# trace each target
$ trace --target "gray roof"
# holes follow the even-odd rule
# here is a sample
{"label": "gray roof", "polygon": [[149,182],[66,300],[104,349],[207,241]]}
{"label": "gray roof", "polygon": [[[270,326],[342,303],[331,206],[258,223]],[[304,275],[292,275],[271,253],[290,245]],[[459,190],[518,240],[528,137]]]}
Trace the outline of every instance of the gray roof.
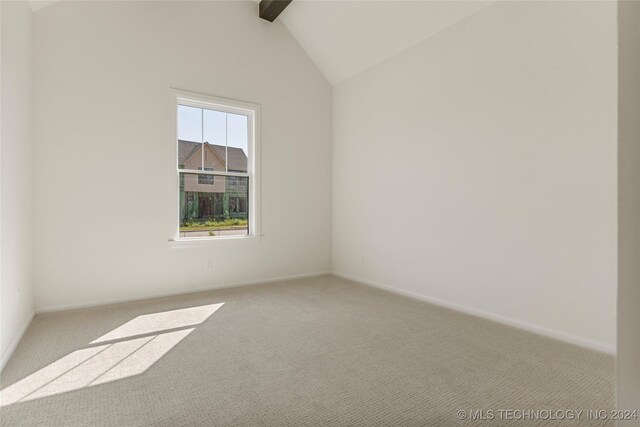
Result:
{"label": "gray roof", "polygon": [[[228,159],[228,171],[247,171],[247,157],[245,153],[241,148],[233,147],[227,147],[206,142],[204,143],[213,148],[219,157],[225,162],[225,158]],[[182,165],[194,154],[199,150],[202,145],[200,142],[196,142],[183,140],[178,140],[178,164]],[[225,147],[227,152],[225,157]]]}

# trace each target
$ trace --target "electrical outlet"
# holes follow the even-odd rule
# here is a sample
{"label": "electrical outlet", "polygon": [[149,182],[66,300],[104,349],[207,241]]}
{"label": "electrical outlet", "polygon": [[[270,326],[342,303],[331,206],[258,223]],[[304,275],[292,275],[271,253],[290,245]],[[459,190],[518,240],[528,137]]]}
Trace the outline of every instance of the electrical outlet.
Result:
{"label": "electrical outlet", "polygon": [[212,270],[213,268],[213,260],[211,259],[206,259],[204,263],[204,266],[205,270]]}

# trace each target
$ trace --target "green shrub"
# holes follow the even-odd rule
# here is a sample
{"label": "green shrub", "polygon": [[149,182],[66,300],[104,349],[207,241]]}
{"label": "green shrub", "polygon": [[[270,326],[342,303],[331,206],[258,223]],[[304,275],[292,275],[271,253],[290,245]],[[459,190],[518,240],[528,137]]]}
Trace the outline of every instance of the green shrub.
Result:
{"label": "green shrub", "polygon": [[236,218],[232,218],[216,220],[210,218],[202,221],[188,220],[183,221],[180,223],[181,228],[202,229],[223,227],[240,226],[245,226],[249,223],[247,219]]}

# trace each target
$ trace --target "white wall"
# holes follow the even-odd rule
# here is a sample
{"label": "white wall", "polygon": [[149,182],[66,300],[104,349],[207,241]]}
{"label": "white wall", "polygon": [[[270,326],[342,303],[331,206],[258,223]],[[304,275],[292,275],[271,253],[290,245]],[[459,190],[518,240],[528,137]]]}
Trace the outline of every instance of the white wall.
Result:
{"label": "white wall", "polygon": [[[226,286],[231,284],[331,271],[331,87],[281,23],[271,24],[258,18],[258,4],[249,2],[59,2],[35,13],[36,148],[35,207],[37,309],[48,309],[98,303]],[[167,100],[170,87],[262,104],[262,240],[219,241],[207,246],[187,249],[172,247],[167,240],[169,209],[167,146],[170,129]],[[204,261],[213,258],[213,272],[204,270]]]}
{"label": "white wall", "polygon": [[592,2],[499,2],[334,88],[333,212],[333,271],[460,308],[602,350],[614,351],[616,340],[616,3]]}
{"label": "white wall", "polygon": [[0,370],[4,366],[33,315],[32,234],[32,181],[33,159],[32,126],[32,16],[28,3],[1,1],[0,5],[1,23],[1,99],[0,194],[0,225],[1,240],[0,254],[1,310],[0,347],[1,351]]}
{"label": "white wall", "polygon": [[[620,53],[619,55],[619,260],[618,321],[618,369],[617,386],[618,409],[640,409],[640,299],[640,120],[640,58],[640,2],[620,1],[618,15]],[[634,425],[640,425],[640,420],[636,420]]]}

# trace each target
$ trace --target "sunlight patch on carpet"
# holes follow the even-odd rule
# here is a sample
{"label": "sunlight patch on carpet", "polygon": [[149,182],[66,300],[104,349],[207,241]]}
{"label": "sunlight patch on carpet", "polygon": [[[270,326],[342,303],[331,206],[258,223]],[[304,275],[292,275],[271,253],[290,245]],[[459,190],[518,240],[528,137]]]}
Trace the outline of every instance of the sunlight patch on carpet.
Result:
{"label": "sunlight patch on carpet", "polygon": [[225,303],[220,303],[149,314],[139,316],[97,339],[89,344],[108,342],[107,344],[95,345],[75,351],[50,364],[0,391],[0,407],[81,389],[95,385],[107,383],[142,374],[174,347],[195,330],[195,326],[202,323]]}

